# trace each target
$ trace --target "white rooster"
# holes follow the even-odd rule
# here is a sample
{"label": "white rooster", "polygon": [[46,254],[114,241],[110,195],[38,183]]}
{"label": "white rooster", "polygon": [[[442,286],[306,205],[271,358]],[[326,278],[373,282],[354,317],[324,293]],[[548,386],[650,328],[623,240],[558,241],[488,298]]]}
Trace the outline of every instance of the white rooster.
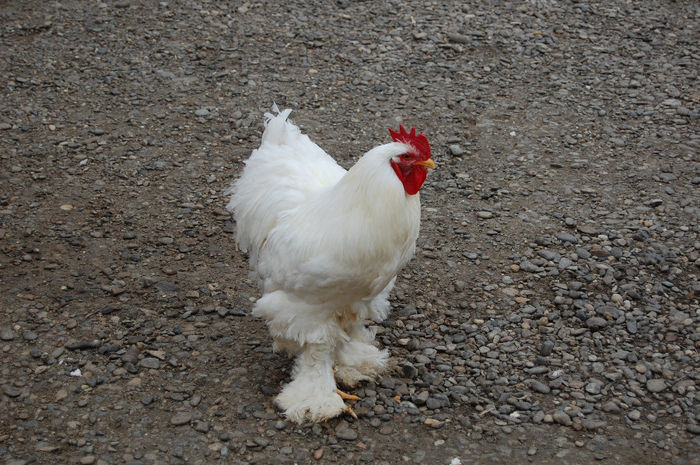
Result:
{"label": "white rooster", "polygon": [[241,250],[248,252],[252,269],[260,280],[262,295],[255,304],[253,314],[266,319],[276,349],[297,355],[291,381],[275,399],[290,420],[300,423],[307,420],[319,422],[347,412],[355,415],[342,399],[360,399],[337,389],[335,380],[348,387],[377,376],[387,365],[388,353],[373,346],[374,333],[365,326],[367,320],[382,321],[389,311],[388,297],[398,271],[413,256],[420,223],[419,189],[427,177],[427,168],[434,168],[428,141],[422,133],[389,130],[394,142],[379,146],[366,153],[349,171],[345,170],[287,119],[291,109],[280,111],[274,106],[275,116],[266,112],[266,126],[260,147],[252,152],[240,177],[226,193],[233,194],[227,207],[234,215],[237,225],[237,242]]}

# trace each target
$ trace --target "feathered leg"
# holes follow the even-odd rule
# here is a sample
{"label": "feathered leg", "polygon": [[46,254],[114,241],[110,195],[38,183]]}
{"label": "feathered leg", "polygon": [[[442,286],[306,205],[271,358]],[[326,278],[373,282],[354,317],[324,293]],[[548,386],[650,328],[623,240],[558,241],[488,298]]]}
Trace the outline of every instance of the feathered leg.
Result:
{"label": "feathered leg", "polygon": [[[333,346],[329,344],[305,344],[296,359],[293,371],[293,380],[285,386],[281,393],[276,397],[276,404],[285,411],[285,414],[290,420],[301,424],[307,419],[316,422],[323,421],[340,415],[344,412],[351,413],[354,417],[354,412],[344,403],[341,392],[337,390],[333,372]],[[351,400],[356,398],[352,395]]]}
{"label": "feathered leg", "polygon": [[359,382],[373,380],[386,368],[389,356],[388,351],[378,349],[372,344],[375,334],[361,323],[356,323],[350,332],[351,339],[337,347],[335,354],[336,366],[335,378],[343,385],[349,387],[355,387]]}
{"label": "feathered leg", "polygon": [[[373,380],[386,369],[389,355],[387,350],[379,350],[373,344],[375,332],[365,327],[364,323],[360,321],[355,321],[345,328],[346,333],[350,336],[349,340],[338,346],[335,356],[336,362],[336,380],[347,387],[355,387],[359,382]],[[377,322],[384,320],[390,310],[389,295],[394,286],[395,276],[386,286],[369,304],[368,317]]]}

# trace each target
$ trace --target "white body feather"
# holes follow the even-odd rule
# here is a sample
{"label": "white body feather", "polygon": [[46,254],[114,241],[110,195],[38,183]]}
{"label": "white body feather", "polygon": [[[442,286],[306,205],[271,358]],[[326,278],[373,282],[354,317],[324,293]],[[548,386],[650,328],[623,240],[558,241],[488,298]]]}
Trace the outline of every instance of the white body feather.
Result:
{"label": "white body feather", "polygon": [[329,410],[338,409],[336,399],[325,399],[332,407],[296,406],[284,401],[286,391],[318,390],[318,382],[309,384],[299,381],[303,373],[320,378],[313,365],[348,365],[347,369],[360,372],[355,376],[348,374],[347,385],[377,374],[386,362],[387,354],[369,345],[373,337],[364,327],[364,319],[383,320],[389,309],[387,298],[398,271],[413,255],[420,222],[419,196],[407,194],[388,161],[408,150],[404,144],[395,142],[377,147],[367,153],[347,172],[288,120],[289,109],[274,116],[269,114],[260,147],[251,154],[241,176],[229,189],[232,196],[227,208],[233,212],[237,225],[237,244],[249,254],[252,269],[260,279],[263,296],[255,303],[254,314],[266,318],[277,348],[296,353],[312,345],[331,352],[323,363],[307,354],[299,358],[295,379],[277,399],[292,419],[299,421],[306,416],[315,420],[333,416]]}

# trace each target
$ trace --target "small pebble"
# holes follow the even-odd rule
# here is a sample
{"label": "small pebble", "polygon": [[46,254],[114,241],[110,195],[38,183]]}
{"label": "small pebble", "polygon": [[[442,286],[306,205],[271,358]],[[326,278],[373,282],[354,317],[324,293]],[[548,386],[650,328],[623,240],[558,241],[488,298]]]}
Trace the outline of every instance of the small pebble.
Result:
{"label": "small pebble", "polygon": [[358,433],[353,429],[350,426],[347,422],[343,420],[338,425],[335,429],[335,433],[337,438],[349,441],[353,441],[357,439]]}
{"label": "small pebble", "polygon": [[187,424],[190,422],[192,418],[192,414],[189,412],[177,412],[176,414],[171,417],[170,421],[172,425],[178,426]]}

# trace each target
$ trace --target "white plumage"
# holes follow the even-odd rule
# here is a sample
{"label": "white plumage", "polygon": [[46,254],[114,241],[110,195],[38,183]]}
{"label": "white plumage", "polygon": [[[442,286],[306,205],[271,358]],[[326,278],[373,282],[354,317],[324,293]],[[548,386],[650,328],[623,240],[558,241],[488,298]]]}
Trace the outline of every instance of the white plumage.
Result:
{"label": "white plumage", "polygon": [[276,349],[298,355],[290,381],[275,400],[290,420],[301,423],[306,419],[321,421],[349,410],[336,390],[335,378],[349,387],[378,375],[386,365],[388,353],[373,346],[374,334],[365,327],[367,320],[382,321],[389,310],[388,296],[398,271],[413,255],[420,222],[419,196],[407,194],[391,163],[408,153],[416,153],[416,147],[402,142],[393,142],[371,149],[347,172],[287,119],[291,110],[277,111],[277,115],[266,114],[266,126],[260,147],[252,152],[240,177],[228,191],[232,196],[227,208],[233,212],[237,226],[237,243],[241,249],[248,252],[252,269],[260,280],[262,296],[255,304],[253,314],[266,319]]}

